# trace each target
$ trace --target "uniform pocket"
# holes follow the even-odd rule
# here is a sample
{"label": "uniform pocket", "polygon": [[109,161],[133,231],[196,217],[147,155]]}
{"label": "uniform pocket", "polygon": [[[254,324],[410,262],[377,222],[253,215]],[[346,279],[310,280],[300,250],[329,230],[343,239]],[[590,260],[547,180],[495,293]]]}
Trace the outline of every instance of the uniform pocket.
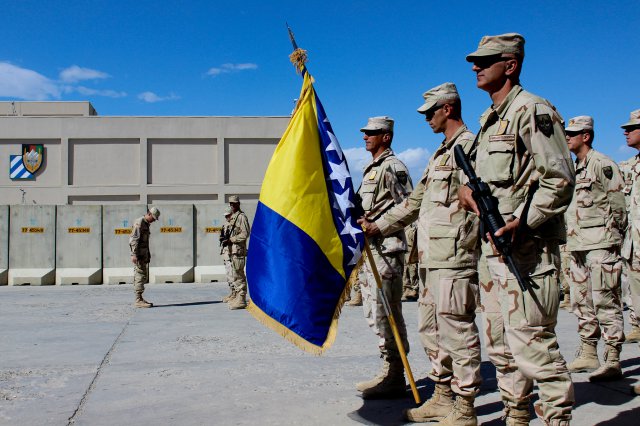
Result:
{"label": "uniform pocket", "polygon": [[532,326],[542,326],[556,323],[559,303],[559,294],[557,276],[557,270],[551,265],[546,265],[530,276],[530,281],[528,290],[523,293],[523,303],[527,325]]}
{"label": "uniform pocket", "polygon": [[490,182],[498,182],[507,181],[512,179],[512,165],[515,148],[515,141],[493,141],[488,143],[488,155],[489,167],[486,168],[486,180]]}
{"label": "uniform pocket", "polygon": [[429,227],[429,249],[428,258],[430,261],[439,262],[450,261],[454,260],[457,247],[456,246],[456,239],[458,235],[458,227],[453,226],[432,225],[434,226]]}
{"label": "uniform pocket", "polygon": [[472,315],[475,311],[476,300],[478,289],[477,283],[467,278],[443,278],[436,284],[439,286],[438,291],[437,309],[439,313],[461,316],[465,316]]}
{"label": "uniform pocket", "polygon": [[433,172],[430,184],[429,182],[430,187],[431,201],[443,204],[448,204],[451,196],[450,191],[451,182],[452,170],[438,170]]}

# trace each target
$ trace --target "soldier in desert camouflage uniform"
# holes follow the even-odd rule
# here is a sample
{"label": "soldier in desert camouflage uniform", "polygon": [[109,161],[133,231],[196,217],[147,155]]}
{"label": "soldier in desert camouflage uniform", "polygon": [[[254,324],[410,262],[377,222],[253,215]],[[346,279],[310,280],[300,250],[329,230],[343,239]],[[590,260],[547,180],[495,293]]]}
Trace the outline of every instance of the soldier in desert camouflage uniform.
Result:
{"label": "soldier in desert camouflage uniform", "polygon": [[[624,340],[620,282],[621,262],[619,254],[622,237],[627,222],[625,201],[623,193],[624,181],[615,162],[592,148],[594,136],[593,119],[588,116],[578,116],[570,120],[565,132],[569,149],[576,155],[576,183],[574,196],[565,214],[567,226],[567,247],[570,252],[570,275],[573,309],[578,319],[578,331],[582,340],[576,359],[567,366],[571,372],[584,372],[596,370],[589,378],[593,381],[618,379],[622,377],[619,355]],[[605,342],[605,364],[600,366],[597,353],[597,344],[601,334]]]}
{"label": "soldier in desert camouflage uniform", "polygon": [[[394,121],[388,116],[370,118],[366,126],[362,128],[367,151],[372,154],[373,160],[364,170],[363,181],[358,193],[361,198],[365,219],[375,220],[395,205],[403,201],[413,189],[407,168],[394,154],[390,147],[392,141]],[[363,399],[379,398],[402,395],[405,391],[404,369],[395,340],[381,301],[378,296],[377,284],[367,260],[364,264],[364,279],[361,285],[364,313],[369,325],[379,337],[379,346],[383,362],[383,371],[372,380],[359,383],[355,386],[362,394]],[[370,239],[373,258],[382,282],[382,288],[395,319],[405,350],[410,352],[402,310],[401,298],[402,292],[402,276],[406,246],[405,230],[401,229],[383,238]]]}
{"label": "soldier in desert camouflage uniform", "polygon": [[375,235],[378,231],[387,236],[417,220],[419,264],[421,283],[421,293],[418,303],[420,337],[432,366],[429,376],[436,384],[434,395],[420,407],[406,411],[405,416],[409,421],[421,422],[442,420],[441,424],[472,425],[478,424],[473,403],[481,382],[480,369],[480,344],[478,330],[474,322],[478,289],[476,266],[477,258],[478,221],[476,216],[458,206],[457,191],[463,174],[455,163],[453,152],[455,146],[460,145],[467,153],[473,144],[474,136],[464,124],[461,115],[461,101],[454,83],[444,83],[423,93],[425,104],[418,109],[435,133],[444,133],[445,139],[430,159],[419,183],[406,201],[390,210],[373,223],[365,223],[368,235]]}
{"label": "soldier in desert camouflage uniform", "polygon": [[405,231],[407,239],[407,251],[405,257],[405,268],[403,274],[403,290],[402,301],[414,301],[418,299],[419,286],[418,267],[417,228],[414,223],[406,227]]}
{"label": "soldier in desert camouflage uniform", "polygon": [[[629,311],[629,321],[631,329],[628,333],[625,333],[625,343],[635,343],[640,342],[640,321],[636,315],[635,308],[632,302],[630,291],[630,283],[628,277],[628,261],[623,257],[622,266],[621,284],[623,301],[626,305]],[[625,186],[623,191],[625,196],[627,215],[630,215],[631,193],[633,182],[633,171],[636,163],[638,160],[636,155],[628,160],[619,162],[619,168],[623,176],[625,182]],[[627,241],[627,235],[630,239],[630,222],[624,234],[624,241]]]}
{"label": "soldier in desert camouflage uniform", "polygon": [[151,207],[143,217],[136,219],[129,241],[131,253],[131,259],[134,266],[134,285],[135,301],[134,306],[140,308],[151,308],[153,304],[145,300],[142,296],[145,289],[145,284],[149,282],[149,264],[151,259],[151,255],[149,246],[150,230],[150,224],[157,220],[160,215],[160,211],[155,207]]}
{"label": "soldier in desert camouflage uniform", "polygon": [[250,228],[249,221],[246,215],[240,208],[240,198],[236,195],[229,196],[229,203],[232,213],[228,225],[230,237],[225,243],[229,248],[231,272],[232,272],[231,283],[235,296],[227,301],[230,310],[244,309],[247,305],[246,299],[247,283],[245,272],[245,267],[247,251],[247,242],[250,232]]}
{"label": "soldier in desert camouflage uniform", "polygon": [[[481,116],[475,160],[476,174],[489,185],[493,196],[497,198],[506,225],[496,233],[514,239],[513,255],[520,272],[531,281],[527,292],[523,292],[504,261],[489,241],[481,245],[493,283],[498,289],[506,339],[517,367],[526,379],[537,380],[540,399],[536,404],[536,412],[547,424],[569,424],[574,400],[573,386],[565,361],[560,352],[555,331],[559,301],[558,272],[560,266],[559,245],[566,237],[563,214],[571,200],[575,179],[574,169],[564,136],[563,120],[548,101],[523,90],[519,80],[524,54],[524,39],[520,34],[510,33],[497,36],[484,36],[480,42],[477,50],[465,58],[473,65],[478,87],[488,92],[494,104]],[[469,187],[460,187],[459,198],[462,206],[479,213]],[[508,424],[527,424],[523,405],[508,410]],[[518,419],[511,417],[511,412],[518,410]]]}
{"label": "soldier in desert camouflage uniform", "polygon": [[[630,289],[632,304],[637,310],[640,305],[640,153],[633,158],[629,160],[632,181],[631,185],[629,215],[628,220],[629,224],[622,249],[622,256],[626,259],[627,265],[627,271]],[[624,130],[627,146],[634,148],[640,151],[640,109],[631,112],[629,121],[621,126]],[[632,388],[636,395],[640,395],[640,385],[636,385]]]}
{"label": "soldier in desert camouflage uniform", "polygon": [[230,252],[230,245],[224,243],[226,238],[225,237],[228,231],[230,223],[230,219],[233,213],[230,207],[227,207],[224,214],[225,222],[221,228],[220,243],[220,253],[222,256],[223,262],[225,269],[226,279],[230,289],[230,293],[221,300],[225,303],[227,303],[236,296],[235,288],[232,285],[233,279],[233,275]]}

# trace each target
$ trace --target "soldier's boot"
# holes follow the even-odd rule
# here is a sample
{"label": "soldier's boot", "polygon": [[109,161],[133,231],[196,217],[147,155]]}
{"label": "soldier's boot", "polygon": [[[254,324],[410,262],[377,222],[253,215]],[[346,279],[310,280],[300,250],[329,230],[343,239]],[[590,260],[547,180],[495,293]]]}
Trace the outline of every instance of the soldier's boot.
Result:
{"label": "soldier's boot", "polygon": [[418,292],[414,289],[410,288],[406,288],[403,293],[402,296],[401,300],[404,301],[414,301],[418,299]]}
{"label": "soldier's boot", "polygon": [[247,306],[246,297],[246,293],[242,291],[241,291],[237,293],[236,297],[229,302],[229,309],[232,310],[245,309]]}
{"label": "soldier's boot", "polygon": [[154,305],[146,301],[142,298],[142,294],[136,294],[136,300],[134,304],[135,307],[138,308],[150,308]]}
{"label": "soldier's boot", "polygon": [[571,306],[570,295],[568,292],[564,292],[562,301],[560,302],[559,307],[561,309],[571,310]]}
{"label": "soldier's boot", "polygon": [[633,325],[630,332],[626,334],[626,338],[625,343],[631,343],[640,342],[640,327]]}
{"label": "soldier's boot", "polygon": [[436,424],[438,425],[457,426],[478,426],[477,417],[474,405],[475,396],[465,396],[457,395],[452,409],[443,420]]}
{"label": "soldier's boot", "polygon": [[395,359],[390,361],[385,360],[383,366],[382,372],[372,380],[365,382],[358,383],[356,387],[362,394],[362,399],[377,399],[401,397],[406,394],[406,384],[404,374],[404,368],[400,359]]}
{"label": "soldier's boot", "polygon": [[347,305],[352,306],[362,306],[363,302],[362,299],[362,295],[361,291],[356,291],[353,298],[347,303]]}
{"label": "soldier's boot", "polygon": [[403,411],[405,419],[414,422],[425,422],[440,421],[449,414],[453,408],[454,403],[453,394],[449,383],[444,384],[436,383],[434,392],[431,398],[425,402],[419,407]]}
{"label": "soldier's boot", "polygon": [[614,346],[607,345],[605,350],[604,359],[605,362],[595,371],[589,376],[589,381],[593,382],[618,380],[622,378],[623,375],[620,363],[620,350]]}
{"label": "soldier's boot", "polygon": [[230,293],[221,300],[225,303],[228,303],[230,300],[234,299],[236,295],[236,291],[235,288],[231,287],[230,292]]}
{"label": "soldier's boot", "polygon": [[530,413],[528,407],[525,408],[505,407],[503,419],[506,426],[528,426],[530,421]]}
{"label": "soldier's boot", "polygon": [[597,370],[600,366],[597,351],[597,345],[595,344],[585,342],[581,342],[581,346],[576,353],[576,358],[570,363],[567,366],[570,372],[574,373],[587,372],[591,372]]}

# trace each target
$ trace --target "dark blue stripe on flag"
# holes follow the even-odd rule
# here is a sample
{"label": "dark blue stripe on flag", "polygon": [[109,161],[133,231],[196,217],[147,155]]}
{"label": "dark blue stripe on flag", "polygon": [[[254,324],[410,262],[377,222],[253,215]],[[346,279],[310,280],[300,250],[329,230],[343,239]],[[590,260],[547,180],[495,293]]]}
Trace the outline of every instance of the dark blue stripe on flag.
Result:
{"label": "dark blue stripe on flag", "polygon": [[324,344],[341,294],[344,290],[345,280],[332,266],[316,242],[299,228],[259,201],[252,229],[249,252],[247,259],[247,276],[251,300],[267,315],[309,342],[319,346]]}

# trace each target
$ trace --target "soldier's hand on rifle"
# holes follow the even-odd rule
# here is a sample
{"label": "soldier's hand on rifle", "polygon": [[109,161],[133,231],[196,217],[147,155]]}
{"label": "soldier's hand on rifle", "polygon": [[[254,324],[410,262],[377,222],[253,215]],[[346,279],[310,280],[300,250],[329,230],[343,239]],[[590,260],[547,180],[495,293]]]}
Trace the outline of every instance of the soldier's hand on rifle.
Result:
{"label": "soldier's hand on rifle", "polygon": [[359,219],[358,218],[357,223],[360,224],[363,228],[364,230],[366,235],[370,237],[376,235],[380,233],[380,231],[378,227],[375,223],[376,222],[371,222],[366,219],[363,217]]}
{"label": "soldier's hand on rifle", "polygon": [[499,229],[494,234],[498,237],[503,235],[507,235],[512,234],[510,239],[513,244],[515,237],[516,231],[520,223],[520,219],[516,217],[512,217],[512,218],[508,220],[505,226]]}
{"label": "soldier's hand on rifle", "polygon": [[458,190],[458,198],[460,207],[464,208],[465,210],[473,212],[480,217],[480,212],[474,199],[473,198],[473,191],[469,187],[465,186],[460,186]]}

